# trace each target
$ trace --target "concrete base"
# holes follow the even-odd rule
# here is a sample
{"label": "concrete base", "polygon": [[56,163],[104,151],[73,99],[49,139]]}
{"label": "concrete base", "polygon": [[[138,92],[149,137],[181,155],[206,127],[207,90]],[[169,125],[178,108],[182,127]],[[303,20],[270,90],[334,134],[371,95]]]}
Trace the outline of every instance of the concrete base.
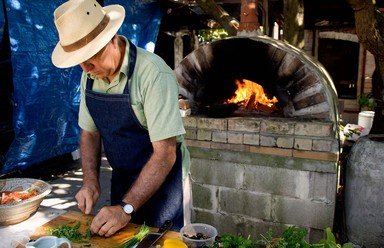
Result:
{"label": "concrete base", "polygon": [[355,143],[351,150],[347,165],[346,172],[345,197],[345,204],[347,231],[348,237],[350,241],[361,246],[370,247],[384,247],[384,199],[383,195],[384,189],[384,135],[370,135],[361,138]]}

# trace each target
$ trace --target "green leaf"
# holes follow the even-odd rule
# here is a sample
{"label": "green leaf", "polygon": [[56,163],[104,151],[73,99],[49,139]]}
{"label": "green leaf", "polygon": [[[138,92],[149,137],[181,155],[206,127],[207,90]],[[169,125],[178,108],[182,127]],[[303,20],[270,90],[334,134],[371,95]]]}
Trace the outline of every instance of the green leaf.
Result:
{"label": "green leaf", "polygon": [[329,241],[335,242],[336,244],[336,239],[331,230],[328,226],[326,229],[327,239]]}

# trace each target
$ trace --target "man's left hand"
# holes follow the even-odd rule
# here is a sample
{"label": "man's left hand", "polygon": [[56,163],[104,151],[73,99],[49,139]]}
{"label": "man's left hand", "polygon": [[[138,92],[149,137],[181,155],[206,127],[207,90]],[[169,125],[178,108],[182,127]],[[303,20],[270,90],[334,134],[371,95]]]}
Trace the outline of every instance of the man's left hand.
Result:
{"label": "man's left hand", "polygon": [[124,212],[121,206],[107,206],[102,208],[94,218],[92,222],[90,227],[90,231],[95,234],[102,236],[109,237],[111,236],[124,227],[130,222],[131,216]]}

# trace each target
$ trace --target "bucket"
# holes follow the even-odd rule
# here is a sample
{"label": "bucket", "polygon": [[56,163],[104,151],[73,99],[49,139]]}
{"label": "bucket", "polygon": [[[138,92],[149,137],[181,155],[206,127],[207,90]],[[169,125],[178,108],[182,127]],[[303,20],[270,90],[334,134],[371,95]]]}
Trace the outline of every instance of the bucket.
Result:
{"label": "bucket", "polygon": [[375,112],[373,111],[361,111],[358,116],[358,125],[363,127],[369,131],[371,129],[373,122],[373,120]]}

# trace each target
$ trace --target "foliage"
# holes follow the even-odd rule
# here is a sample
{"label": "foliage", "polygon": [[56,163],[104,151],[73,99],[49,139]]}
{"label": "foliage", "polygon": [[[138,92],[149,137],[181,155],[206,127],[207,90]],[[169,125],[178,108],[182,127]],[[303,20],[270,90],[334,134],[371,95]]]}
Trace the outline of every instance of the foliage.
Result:
{"label": "foliage", "polygon": [[224,38],[228,37],[228,34],[224,29],[220,28],[218,29],[203,29],[199,30],[197,35],[198,35],[200,45],[201,44],[210,43],[214,41],[223,39]]}
{"label": "foliage", "polygon": [[260,235],[263,237],[259,240],[253,241],[246,237],[229,234],[225,234],[218,238],[213,246],[208,246],[208,248],[255,248],[263,247],[272,248],[351,248],[355,247],[350,243],[347,243],[342,245],[337,243],[336,239],[332,232],[330,228],[326,228],[326,237],[322,239],[317,243],[312,244],[308,243],[305,239],[307,232],[305,229],[299,228],[295,226],[291,226],[284,230],[281,237],[277,238],[273,238],[272,231],[270,228],[266,235]]}
{"label": "foliage", "polygon": [[376,100],[373,98],[371,93],[362,93],[362,94],[358,96],[358,102],[361,107],[366,107],[370,110],[373,110],[377,104]]}

